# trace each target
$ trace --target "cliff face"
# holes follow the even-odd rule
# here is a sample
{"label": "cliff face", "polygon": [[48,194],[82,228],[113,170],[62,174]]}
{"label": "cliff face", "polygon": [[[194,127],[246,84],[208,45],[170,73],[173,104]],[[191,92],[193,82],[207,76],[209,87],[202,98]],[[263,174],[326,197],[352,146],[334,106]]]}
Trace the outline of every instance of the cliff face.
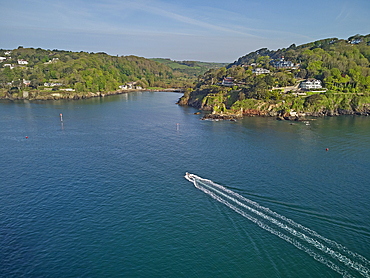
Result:
{"label": "cliff face", "polygon": [[186,91],[182,97],[181,97],[177,103],[178,105],[183,106],[189,106],[200,109],[202,108],[202,100],[198,98],[196,98],[194,94],[190,92]]}

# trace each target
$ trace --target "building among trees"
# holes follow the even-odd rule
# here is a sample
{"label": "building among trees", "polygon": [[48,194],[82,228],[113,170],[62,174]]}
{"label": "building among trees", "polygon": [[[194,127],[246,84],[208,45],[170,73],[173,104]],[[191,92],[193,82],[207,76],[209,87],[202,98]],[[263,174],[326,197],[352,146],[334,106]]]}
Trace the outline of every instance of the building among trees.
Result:
{"label": "building among trees", "polygon": [[232,86],[234,85],[233,80],[234,82],[234,78],[232,77],[225,77],[222,82],[222,85],[227,86]]}
{"label": "building among trees", "polygon": [[264,74],[269,74],[270,72],[270,70],[261,68],[256,68],[252,70],[252,74],[253,73],[257,75]]}
{"label": "building among trees", "polygon": [[307,79],[307,80],[300,83],[300,88],[303,89],[307,90],[316,89],[320,89],[322,88],[321,81],[316,79],[310,78],[311,79]]}
{"label": "building among trees", "polygon": [[284,57],[281,58],[277,61],[273,63],[273,66],[278,69],[290,69],[295,68],[293,63],[290,61],[286,61],[285,62]]}
{"label": "building among trees", "polygon": [[28,61],[22,59],[18,59],[18,64],[21,65],[27,65],[28,63]]}

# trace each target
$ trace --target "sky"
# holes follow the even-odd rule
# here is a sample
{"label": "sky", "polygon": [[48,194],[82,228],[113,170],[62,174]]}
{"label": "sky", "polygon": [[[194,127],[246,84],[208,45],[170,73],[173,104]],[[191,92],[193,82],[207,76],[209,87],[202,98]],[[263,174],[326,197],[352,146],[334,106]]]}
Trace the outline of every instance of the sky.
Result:
{"label": "sky", "polygon": [[274,50],[288,47],[294,43],[298,45],[325,38],[334,38],[345,39],[356,34],[366,35],[370,33],[370,0],[313,0],[309,1],[291,0],[280,1],[276,0],[230,0],[226,1],[214,0],[191,0],[187,1],[173,0],[140,0],[136,1],[122,0],[20,0],[5,1],[0,10],[0,49],[13,49],[19,46],[36,48],[94,52],[103,52],[113,55],[134,55],[147,58],[169,58],[173,60],[187,60],[230,63],[251,52],[264,47]]}

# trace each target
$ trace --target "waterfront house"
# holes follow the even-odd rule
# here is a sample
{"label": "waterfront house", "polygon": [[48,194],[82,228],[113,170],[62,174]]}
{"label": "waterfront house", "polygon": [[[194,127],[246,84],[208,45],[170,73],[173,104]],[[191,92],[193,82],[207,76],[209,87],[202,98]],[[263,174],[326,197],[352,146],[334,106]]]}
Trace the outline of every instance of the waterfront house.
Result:
{"label": "waterfront house", "polygon": [[128,89],[127,85],[121,85],[118,87],[122,90],[124,90]]}
{"label": "waterfront house", "polygon": [[128,82],[127,85],[128,90],[129,89],[133,89],[135,84],[137,83],[135,82]]}
{"label": "waterfront house", "polygon": [[7,58],[5,57],[0,57],[0,62],[6,61]]}
{"label": "waterfront house", "polygon": [[4,54],[8,56],[11,55],[11,51],[6,51]]}
{"label": "waterfront house", "polygon": [[321,81],[316,79],[310,78],[311,79],[307,79],[307,80],[300,83],[300,88],[307,90],[316,89],[320,89],[322,88]]}

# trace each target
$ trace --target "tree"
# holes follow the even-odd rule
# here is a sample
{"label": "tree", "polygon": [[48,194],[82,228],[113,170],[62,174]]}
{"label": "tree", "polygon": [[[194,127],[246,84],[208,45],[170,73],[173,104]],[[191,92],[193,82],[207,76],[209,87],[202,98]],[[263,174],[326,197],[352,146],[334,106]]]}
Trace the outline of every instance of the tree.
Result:
{"label": "tree", "polygon": [[268,87],[271,88],[274,84],[274,79],[270,74],[266,74],[268,75],[265,75],[265,81]]}
{"label": "tree", "polygon": [[40,82],[36,79],[32,79],[30,82],[30,83],[29,87],[34,89],[38,89],[37,88],[40,84],[42,82]]}
{"label": "tree", "polygon": [[307,77],[307,73],[306,69],[303,69],[303,68],[299,70],[298,77],[303,78],[303,79]]}

